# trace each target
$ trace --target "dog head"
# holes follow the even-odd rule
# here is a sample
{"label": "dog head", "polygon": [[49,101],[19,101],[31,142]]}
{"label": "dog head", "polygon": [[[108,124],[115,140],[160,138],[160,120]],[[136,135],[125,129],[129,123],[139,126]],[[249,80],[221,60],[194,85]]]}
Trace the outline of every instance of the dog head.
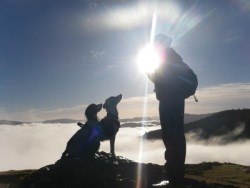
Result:
{"label": "dog head", "polygon": [[97,114],[102,108],[102,104],[91,104],[86,108],[85,113],[85,115],[88,121],[89,120],[97,120]]}
{"label": "dog head", "polygon": [[103,103],[103,108],[106,109],[107,113],[113,116],[118,117],[118,113],[117,106],[119,102],[120,102],[122,98],[122,94],[121,94],[117,96],[112,96],[107,99],[106,100],[104,104]]}

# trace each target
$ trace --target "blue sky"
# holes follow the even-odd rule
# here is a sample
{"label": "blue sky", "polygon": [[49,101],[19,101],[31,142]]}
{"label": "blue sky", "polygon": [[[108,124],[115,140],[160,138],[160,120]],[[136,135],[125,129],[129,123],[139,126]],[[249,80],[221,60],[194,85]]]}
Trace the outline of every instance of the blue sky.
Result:
{"label": "blue sky", "polygon": [[[248,89],[250,84],[249,72],[250,68],[250,2],[246,0],[232,1],[228,0],[150,1],[127,1],[123,0],[117,1],[112,0],[106,1],[98,0],[94,1],[76,0],[72,1],[60,0],[1,0],[0,6],[0,119],[30,120],[49,119],[63,117],[82,118],[79,114],[75,116],[67,112],[73,109],[81,113],[86,104],[103,102],[107,97],[122,93],[125,101],[122,105],[124,116],[132,117],[141,113],[139,106],[136,112],[126,111],[126,107],[134,100],[141,101],[145,92],[145,76],[139,72],[135,61],[139,49],[149,41],[154,12],[157,17],[155,33],[163,32],[173,37],[173,46],[176,50],[197,74],[199,79],[198,95],[201,91],[201,96],[211,94],[211,88],[219,88],[221,92],[225,91],[231,92],[229,88],[235,89],[241,87]],[[212,99],[209,106],[215,106],[206,110],[194,110],[197,109],[204,109],[202,102],[191,107],[187,106],[188,113],[204,113],[237,107],[249,107],[248,98],[234,91],[235,95],[230,102],[230,107],[227,100],[217,108]],[[148,94],[153,97],[153,85],[149,84]],[[153,109],[157,111],[156,99],[152,97]],[[223,93],[217,98],[223,100]],[[42,112],[47,115],[41,116]]]}

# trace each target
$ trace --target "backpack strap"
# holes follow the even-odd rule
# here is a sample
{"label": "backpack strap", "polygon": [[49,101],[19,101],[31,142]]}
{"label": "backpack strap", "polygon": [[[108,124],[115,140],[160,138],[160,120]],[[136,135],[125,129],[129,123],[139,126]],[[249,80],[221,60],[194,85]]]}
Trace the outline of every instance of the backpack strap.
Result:
{"label": "backpack strap", "polygon": [[198,100],[196,96],[194,95],[196,94],[193,95],[196,102],[198,102]]}

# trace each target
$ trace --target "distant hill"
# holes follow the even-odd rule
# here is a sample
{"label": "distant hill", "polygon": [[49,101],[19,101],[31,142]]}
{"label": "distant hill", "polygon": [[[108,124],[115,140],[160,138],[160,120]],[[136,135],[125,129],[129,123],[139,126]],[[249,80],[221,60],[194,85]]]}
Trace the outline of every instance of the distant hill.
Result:
{"label": "distant hill", "polygon": [[[142,117],[136,117],[132,118],[121,119],[119,120],[123,123],[122,127],[136,127],[141,126],[141,122],[143,121],[143,118]],[[211,115],[211,113],[209,114],[185,114],[185,118],[184,119],[185,123],[187,123],[199,120],[203,118],[207,117]],[[64,124],[71,123],[76,123],[83,120],[78,120],[66,118],[62,119],[47,120],[42,122],[43,123],[60,123]],[[151,126],[154,125],[159,125],[159,117],[146,117],[148,118],[144,118],[146,121],[150,122]]]}
{"label": "distant hill", "polygon": [[41,123],[50,124],[59,123],[63,124],[76,123],[80,121],[81,120],[77,120],[65,118],[66,119],[62,119],[48,120],[44,121]]}
{"label": "distant hill", "polygon": [[[215,113],[201,114],[188,114],[186,113],[184,117],[184,122],[187,123],[193,122],[204,118],[212,115],[213,114]],[[141,117],[136,117],[132,118],[120,119],[121,122],[129,122],[133,121],[134,122],[141,121],[144,119]],[[159,121],[159,116],[155,116],[157,117],[148,117],[144,118],[145,120],[150,121],[156,120]]]}
{"label": "distant hill", "polygon": [[[205,140],[209,139],[213,137],[223,137],[223,142],[233,141],[241,139],[250,139],[250,109],[243,109],[241,110],[230,110],[219,112],[203,119],[193,122],[185,124],[185,133],[189,133],[192,132],[196,134],[200,139],[205,139]],[[149,139],[161,139],[161,130],[155,130],[145,134],[145,137]]]}
{"label": "distant hill", "polygon": [[139,117],[136,117],[132,118],[128,118],[120,119],[121,122],[131,122],[132,121],[133,122],[142,121],[143,119],[149,121],[155,120],[159,120],[159,117],[145,117],[147,118]]}
{"label": "distant hill", "polygon": [[146,127],[150,127],[160,125],[159,120],[154,120],[152,121],[146,121],[142,122],[144,121],[138,122],[140,121],[136,122],[130,122],[122,123],[121,121],[121,127],[123,128],[128,127],[132,128],[137,127],[141,127],[142,125]]}
{"label": "distant hill", "polygon": [[30,123],[28,122],[24,122],[14,121],[4,120],[0,120],[0,125],[19,125],[27,123]]}
{"label": "distant hill", "polygon": [[[160,125],[159,118],[160,117],[152,117],[144,118],[148,121],[143,122],[142,119],[142,117],[134,117],[136,118],[126,119],[122,119],[120,120],[122,123],[121,127],[141,127],[143,123],[144,126],[151,126]],[[184,122],[187,123],[193,122],[208,117],[212,115],[212,113],[208,113],[210,114],[185,114],[184,118]]]}
{"label": "distant hill", "polygon": [[[134,117],[136,118],[131,118],[121,119],[119,120],[123,123],[122,127],[137,127],[141,126],[142,117]],[[48,120],[40,122],[38,123],[53,124],[58,123],[65,124],[72,123],[76,123],[83,120],[77,120],[68,118],[64,118],[62,119],[56,119]],[[197,114],[199,115],[193,114],[185,114],[185,122],[187,123],[191,122],[196,121],[203,118],[212,115],[210,114]],[[18,125],[30,123],[32,122],[9,121],[11,120],[0,120],[0,125]],[[150,125],[148,124],[145,126],[150,126],[159,125],[159,117],[147,117],[146,120],[149,121],[150,121]]]}

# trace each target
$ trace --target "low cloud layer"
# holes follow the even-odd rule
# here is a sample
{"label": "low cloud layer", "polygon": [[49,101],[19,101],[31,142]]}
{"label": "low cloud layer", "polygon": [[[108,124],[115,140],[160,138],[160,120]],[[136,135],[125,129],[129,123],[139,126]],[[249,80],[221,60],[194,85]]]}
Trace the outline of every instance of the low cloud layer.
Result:
{"label": "low cloud layer", "polygon": [[[55,124],[34,124],[30,125],[16,126],[0,125],[0,146],[1,150],[0,161],[0,171],[15,169],[36,169],[46,165],[51,164],[60,158],[61,154],[64,150],[68,139],[80,128],[74,124],[67,124],[63,125]],[[144,140],[141,142],[140,136],[146,131],[154,130],[159,128],[159,126],[147,128],[144,130],[137,128],[121,128],[117,136],[116,143],[116,154],[137,161],[141,161],[147,163],[151,163],[164,164],[164,147],[161,140],[153,141],[148,141]],[[187,143],[187,154],[186,163],[199,163],[205,161],[229,162],[246,165],[250,165],[250,152],[247,148],[249,147],[250,141],[239,142],[226,145],[216,145],[207,143],[203,144],[195,141],[192,141]],[[109,152],[109,142],[107,141],[102,143],[100,150]]]}

